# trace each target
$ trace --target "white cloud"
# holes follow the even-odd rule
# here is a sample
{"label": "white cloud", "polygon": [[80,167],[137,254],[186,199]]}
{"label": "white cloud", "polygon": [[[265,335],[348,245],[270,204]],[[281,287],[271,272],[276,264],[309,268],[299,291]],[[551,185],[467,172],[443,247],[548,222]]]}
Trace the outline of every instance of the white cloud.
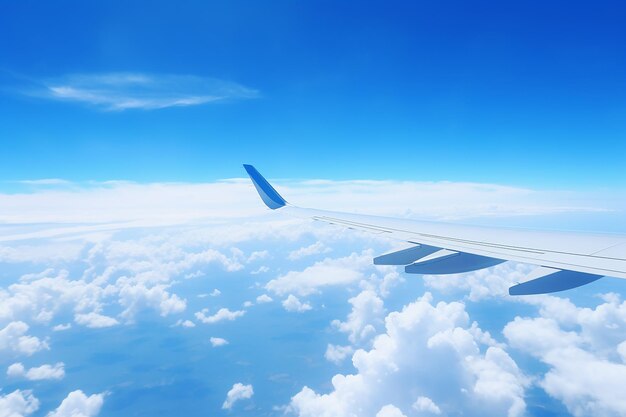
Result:
{"label": "white cloud", "polygon": [[69,393],[57,409],[47,414],[47,417],[93,417],[99,414],[99,413],[104,401],[104,394],[95,394],[88,396],[84,394],[80,389]]}
{"label": "white cloud", "polygon": [[9,366],[7,370],[7,376],[14,377],[24,377],[29,380],[35,381],[42,380],[57,380],[61,379],[65,376],[64,363],[60,362],[53,365],[44,364],[44,365],[37,367],[33,367],[27,370],[25,368],[22,363],[15,363]]}
{"label": "white cloud", "polygon": [[76,323],[85,326],[89,328],[102,328],[114,326],[120,323],[114,318],[94,312],[89,313],[81,314],[76,314],[74,319]]}
{"label": "white cloud", "polygon": [[350,355],[354,352],[354,348],[351,346],[342,346],[338,345],[328,344],[326,351],[324,356],[327,360],[336,364],[340,364],[342,362]]}
{"label": "white cloud", "polygon": [[255,251],[251,253],[247,260],[247,263],[255,262],[256,261],[265,259],[269,257],[269,251],[267,250],[263,250],[261,251]]}
{"label": "white cloud", "polygon": [[[259,205],[258,196],[247,179],[200,184],[166,183],[143,184],[128,182],[73,183],[71,187],[24,193],[0,194],[3,205],[0,222],[11,224],[48,224],[38,229],[26,228],[22,231],[17,230],[0,236],[1,241],[105,232],[131,228],[187,224],[191,223],[212,225],[213,233],[220,233],[219,224],[207,223],[207,218],[222,220],[248,218],[265,214]],[[266,233],[262,230],[255,232],[250,230],[244,223],[240,225],[249,237],[250,233]],[[229,224],[228,232],[238,232]],[[229,238],[240,239],[236,234]]]}
{"label": "white cloud", "polygon": [[220,101],[236,99],[247,99],[257,97],[257,92],[235,83],[220,80],[187,75],[164,75],[133,73],[102,73],[100,74],[79,74],[66,76],[55,80],[48,80],[44,82],[44,91],[35,91],[34,95],[44,98],[88,104],[106,110],[119,111],[131,109],[151,110],[172,107],[191,106]]}
{"label": "white cloud", "polygon": [[318,254],[327,253],[331,251],[331,249],[325,246],[322,242],[318,241],[308,246],[300,248],[296,250],[290,252],[287,259],[293,260],[297,260],[305,257],[314,255]]}
{"label": "white cloud", "polygon": [[535,267],[527,264],[523,264],[512,262],[506,262],[497,266],[468,273],[458,274],[452,274],[444,276],[438,275],[425,275],[424,280],[427,287],[446,293],[460,290],[464,292],[468,292],[467,298],[471,301],[479,301],[483,299],[494,298],[508,297],[508,290],[512,285],[525,280],[525,276]]}
{"label": "white cloud", "polygon": [[538,384],[551,396],[562,401],[571,413],[576,416],[596,415],[601,416],[621,416],[626,414],[626,403],[621,389],[626,383],[626,365],[620,356],[623,340],[626,340],[626,303],[620,302],[619,297],[610,294],[603,297],[605,302],[593,308],[582,308],[576,306],[568,300],[550,296],[535,297],[528,302],[539,305],[541,317],[527,318],[517,317],[506,325],[503,331],[511,346],[539,359],[549,367],[547,372],[539,378]]}
{"label": "white cloud", "polygon": [[[427,285],[445,292],[460,290],[469,292],[467,298],[473,301],[494,297],[503,297],[507,300],[535,306],[539,309],[539,317],[517,318],[507,324],[503,331],[511,346],[538,358],[548,366],[548,371],[537,376],[537,384],[553,397],[562,401],[570,412],[577,416],[595,415],[617,416],[626,414],[626,404],[621,400],[622,396],[612,388],[626,384],[626,364],[622,352],[626,357],[626,349],[622,344],[626,338],[626,305],[617,294],[602,294],[603,302],[595,307],[579,307],[566,298],[548,295],[511,298],[505,296],[509,286],[522,279],[534,267],[510,262],[485,270],[445,277],[425,277]],[[484,340],[494,346],[498,345],[487,336]],[[485,392],[491,391],[491,387],[486,387]],[[502,380],[498,385],[507,384]]]}
{"label": "white cloud", "polygon": [[69,330],[71,327],[72,326],[71,323],[67,323],[63,324],[60,324],[53,326],[52,330],[56,332],[61,331]]}
{"label": "white cloud", "polygon": [[268,282],[265,288],[279,295],[284,295],[289,293],[293,293],[304,296],[319,292],[320,288],[337,285],[344,285],[352,283],[362,278],[363,274],[358,270],[371,266],[372,252],[366,251],[361,254],[354,253],[347,257],[335,259],[326,259],[306,268],[302,271],[291,271],[286,274]]}
{"label": "white cloud", "polygon": [[283,300],[282,304],[285,309],[290,312],[299,312],[301,313],[312,309],[311,305],[305,302],[301,302],[298,297],[291,294],[284,300]]}
{"label": "white cloud", "polygon": [[[155,226],[197,224],[213,225],[214,239],[236,241],[254,236],[292,236],[303,233],[302,221],[287,220],[278,213],[271,213],[271,222],[257,223],[253,228],[249,223],[269,216],[248,179],[234,179],[201,184],[179,183],[156,183],[142,184],[124,181],[72,183],[67,185],[20,193],[0,194],[3,205],[0,222],[8,224],[48,224],[36,230],[30,228],[0,236],[0,241],[39,237],[100,234],[122,229]],[[561,213],[607,209],[623,209],[626,203],[615,199],[615,192],[604,195],[532,190],[486,184],[456,183],[431,183],[388,181],[279,181],[280,188],[291,201],[307,206],[347,211],[396,216],[440,219]],[[216,221],[246,218],[241,224],[220,228]],[[280,224],[291,225],[292,229],[280,228]],[[330,236],[337,235],[336,229],[330,228]],[[325,235],[318,230],[315,235],[318,239]],[[292,228],[296,224],[301,225],[297,231]],[[406,212],[409,207],[419,211]],[[304,226],[309,230],[315,230],[310,226]]]}
{"label": "white cloud", "polygon": [[[379,291],[382,297],[386,297],[389,296],[391,289],[401,283],[405,282],[405,278],[399,274],[397,270],[393,270],[386,273],[385,274],[379,285]],[[378,268],[382,269],[381,267]]]}
{"label": "white cloud", "polygon": [[190,320],[185,320],[179,319],[175,324],[175,326],[185,327],[188,328],[192,328],[196,326],[194,322]]}
{"label": "white cloud", "polygon": [[421,413],[428,413],[437,415],[441,414],[441,410],[430,398],[423,396],[419,396],[412,406],[413,409]]}
{"label": "white cloud", "polygon": [[232,321],[239,317],[243,316],[246,312],[242,310],[232,311],[226,308],[222,308],[213,315],[207,315],[208,309],[205,308],[199,312],[195,313],[196,318],[202,322],[202,323],[211,324],[226,320]]}
{"label": "white cloud", "polygon": [[197,271],[185,274],[185,278],[188,279],[192,279],[201,277],[205,275],[206,274],[202,271],[198,270]]}
{"label": "white cloud", "polygon": [[119,279],[117,283],[119,290],[119,302],[125,309],[120,315],[131,322],[137,312],[146,307],[149,307],[158,310],[163,317],[173,314],[182,313],[186,308],[186,301],[175,294],[170,294],[167,290],[167,285],[156,285],[150,286],[143,283],[136,283],[131,280]]}
{"label": "white cloud", "polygon": [[621,358],[622,362],[626,363],[626,341],[624,341],[617,346],[617,351]]}
{"label": "white cloud", "polygon": [[375,334],[378,327],[383,324],[384,306],[383,301],[372,290],[364,290],[355,297],[348,300],[352,307],[352,311],[350,312],[346,321],[342,322],[338,320],[334,320],[332,324],[341,331],[349,334],[349,340],[354,344],[365,342]]}
{"label": "white cloud", "polygon": [[376,337],[371,350],[358,349],[353,356],[353,363],[357,373],[349,375],[337,374],[332,379],[332,390],[326,394],[319,394],[306,386],[292,398],[289,409],[301,417],[317,417],[374,416],[386,405],[391,403],[398,409],[410,410],[417,396],[429,397],[445,414],[461,414],[469,416],[521,416],[525,413],[524,388],[529,382],[505,351],[498,347],[487,347],[485,353],[481,353],[481,341],[475,338],[476,332],[470,331],[469,318],[462,304],[457,302],[431,304],[431,298],[429,294],[404,307],[402,311],[390,313],[385,319],[386,332]]}
{"label": "white cloud", "polygon": [[31,414],[38,410],[39,406],[39,400],[34,396],[30,390],[16,390],[8,394],[0,395],[0,417],[23,417]]}
{"label": "white cloud", "polygon": [[[152,309],[163,316],[184,312],[187,300],[174,293],[178,280],[196,272],[206,270],[206,280],[212,275],[205,266],[211,264],[225,271],[240,271],[248,261],[273,256],[230,250],[229,246],[254,239],[289,243],[294,252],[307,247],[301,243],[303,236],[332,242],[332,248],[351,239],[362,245],[362,237],[330,227],[313,225],[297,220],[284,220],[279,213],[268,222],[237,221],[236,225],[228,219],[256,214],[260,204],[248,181],[235,180],[210,185],[121,183],[55,190],[52,183],[45,193],[36,192],[10,201],[9,209],[1,214],[17,225],[37,218],[58,221],[70,221],[73,214],[94,229],[68,225],[40,234],[28,231],[1,236],[6,241],[27,237],[55,236],[61,239],[83,239],[81,233],[118,230],[124,228],[189,222],[195,226],[171,233],[166,229],[154,229],[146,238],[97,239],[88,245],[81,243],[71,250],[72,258],[87,253],[83,272],[67,267],[81,279],[70,279],[69,272],[51,270],[22,277],[18,282],[0,290],[0,323],[19,322],[55,323],[66,317],[58,312],[74,315],[85,323],[100,319],[127,322],[144,309]],[[300,271],[287,272],[268,283],[266,288],[281,297],[293,296],[301,306],[309,306],[298,299],[336,285],[346,285],[351,293],[358,287],[365,290],[353,299],[352,311],[345,321],[334,324],[347,335],[356,346],[328,345],[324,357],[336,363],[350,357],[359,346],[353,360],[358,364],[354,375],[339,375],[327,395],[302,389],[300,408],[291,407],[302,415],[348,415],[356,410],[347,393],[364,392],[373,399],[362,415],[373,416],[389,405],[410,416],[416,413],[417,398],[428,398],[444,414],[472,414],[471,405],[492,415],[498,411],[515,417],[524,408],[523,395],[527,381],[499,343],[476,325],[460,319],[432,330],[426,328],[427,340],[414,329],[426,326],[408,313],[402,322],[384,327],[382,298],[403,278],[393,268],[372,267],[373,252],[367,251],[338,259],[326,259]],[[549,354],[572,346],[577,349],[563,355],[575,359],[582,369],[594,365],[620,384],[626,349],[625,307],[615,295],[605,295],[604,304],[595,308],[580,308],[565,299],[529,297],[520,302],[538,306],[541,316],[525,330],[541,335],[544,344],[518,336],[509,343],[520,350],[537,349],[550,371],[536,378],[549,394],[564,401],[571,410],[595,411],[609,415],[622,412],[618,405],[604,400],[593,381],[576,381],[565,366],[549,358]],[[457,276],[425,278],[429,286],[443,292],[464,291],[471,302],[505,295],[511,282],[527,273],[528,266],[509,262],[487,270]],[[360,188],[370,188],[357,182],[340,186],[332,182],[313,186],[320,203],[332,207],[336,190],[354,188],[353,203],[341,196],[337,202],[359,209]],[[38,247],[0,247],[0,260],[52,259],[52,255],[38,256]],[[199,320],[209,323],[238,318],[245,312],[222,309],[211,315],[207,309],[195,314]],[[391,387],[410,387],[411,394],[398,399],[385,387],[380,388],[389,398],[375,392],[372,371]],[[191,195],[206,188],[212,197],[222,190],[227,201],[234,193],[242,193],[227,204],[212,206],[209,197]],[[391,357],[389,370],[379,363],[365,364],[365,358]],[[47,347],[46,342],[25,334],[25,346]],[[367,207],[381,214],[397,214],[386,204]],[[442,376],[426,362],[452,364]],[[394,348],[368,342],[384,338],[399,345]],[[588,390],[583,394],[564,385],[569,380]],[[38,204],[47,199],[53,204],[49,212],[43,212]],[[441,395],[440,386],[450,386],[456,397]],[[100,217],[122,224],[95,225]],[[162,197],[173,195],[191,199],[171,202]],[[413,372],[418,381],[413,381],[401,370],[405,367]],[[272,301],[268,294],[262,294],[255,302]],[[114,317],[88,316],[106,311]],[[432,374],[436,377],[432,388],[426,385]],[[550,339],[555,328],[558,332],[560,341]],[[374,185],[374,190],[383,196],[387,192]],[[297,199],[314,198],[297,192]],[[431,313],[435,322],[442,319],[439,314]],[[143,211],[151,203],[156,211]],[[88,202],[93,196],[100,205]],[[362,305],[354,301],[362,295]],[[497,209],[486,214],[497,215]]]}
{"label": "white cloud", "polygon": [[255,275],[256,275],[268,272],[271,269],[268,267],[263,265],[261,266],[255,270],[250,272],[250,274]]}
{"label": "white cloud", "polygon": [[272,302],[273,300],[271,297],[266,294],[259,295],[256,299],[257,304],[260,304]]}
{"label": "white cloud", "polygon": [[86,282],[82,280],[70,280],[68,271],[62,270],[57,272],[52,269],[47,269],[38,274],[23,275],[17,283],[10,284],[7,289],[0,289],[0,322],[10,320],[26,320],[31,319],[40,323],[48,323],[59,310],[68,305],[74,305],[77,310],[94,309],[100,306],[98,301],[102,292],[102,288],[95,284]]}
{"label": "white cloud", "polygon": [[218,347],[226,345],[230,343],[225,339],[217,337],[211,337],[210,340],[211,345],[214,347]]}
{"label": "white cloud", "polygon": [[245,385],[241,383],[235,383],[232,388],[228,392],[226,398],[222,406],[222,409],[231,409],[236,402],[245,399],[250,399],[254,393],[252,385]]}
{"label": "white cloud", "polygon": [[67,185],[71,185],[71,182],[69,181],[57,178],[43,178],[45,179],[29,180],[21,180],[16,182],[20,183],[35,186],[50,186]]}
{"label": "white cloud", "polygon": [[380,409],[376,415],[376,417],[406,417],[402,412],[402,411],[393,405],[389,404],[384,406]]}
{"label": "white cloud", "polygon": [[221,291],[218,289],[214,289],[210,294],[211,297],[216,297],[220,295],[221,295]]}
{"label": "white cloud", "polygon": [[29,327],[26,323],[19,321],[9,323],[5,328],[0,330],[0,352],[7,351],[19,354],[23,354],[29,356],[40,350],[48,349],[48,343],[36,337],[27,335]]}
{"label": "white cloud", "polygon": [[186,300],[171,292],[172,278],[183,275],[186,270],[213,259],[219,259],[222,254],[216,255],[217,251],[203,250],[196,252],[185,251],[170,240],[161,236],[158,240],[141,239],[122,241],[111,240],[92,245],[81,264],[87,264],[80,279],[71,279],[68,271],[49,269],[37,274],[28,274],[21,277],[19,281],[10,285],[5,289],[0,289],[0,323],[19,320],[33,320],[39,323],[48,323],[60,312],[71,308],[75,313],[77,323],[93,326],[114,325],[117,319],[102,317],[100,311],[115,298],[124,310],[118,315],[127,322],[132,322],[137,312],[147,308],[156,310],[163,316],[180,313],[186,309]]}

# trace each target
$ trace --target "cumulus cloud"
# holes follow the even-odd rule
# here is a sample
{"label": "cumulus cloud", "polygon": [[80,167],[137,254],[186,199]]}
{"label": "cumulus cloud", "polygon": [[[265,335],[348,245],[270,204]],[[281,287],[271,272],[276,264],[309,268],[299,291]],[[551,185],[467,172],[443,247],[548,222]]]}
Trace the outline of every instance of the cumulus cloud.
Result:
{"label": "cumulus cloud", "polygon": [[[386,273],[385,274],[379,284],[379,291],[382,297],[387,297],[390,293],[392,288],[405,281],[404,277],[399,274],[395,269]],[[379,269],[383,269],[381,266]]]}
{"label": "cumulus cloud", "polygon": [[91,308],[95,309],[100,307],[98,300],[102,292],[102,288],[93,283],[89,283],[83,280],[70,280],[68,271],[64,270],[57,272],[52,269],[46,269],[40,273],[24,275],[18,282],[10,285],[5,289],[0,289],[0,322],[19,319],[24,320],[32,319],[41,323],[48,323],[59,310],[68,305],[74,305],[78,311]]}
{"label": "cumulus cloud", "polygon": [[211,337],[210,340],[211,345],[214,347],[218,347],[226,345],[230,343],[225,339],[217,337]]}
{"label": "cumulus cloud", "polygon": [[305,302],[301,302],[300,299],[292,294],[291,294],[284,300],[283,300],[282,304],[285,309],[290,312],[299,312],[301,313],[312,309],[311,305]]}
{"label": "cumulus cloud", "polygon": [[398,408],[391,404],[390,404],[383,406],[376,415],[376,417],[406,417],[399,408]]}
{"label": "cumulus cloud", "polygon": [[342,322],[336,319],[331,323],[342,332],[348,333],[350,342],[354,344],[365,342],[375,334],[378,326],[382,325],[384,312],[384,304],[374,291],[368,290],[364,290],[355,297],[348,300],[352,307],[352,311],[350,312],[346,321]]}
{"label": "cumulus cloud", "polygon": [[8,324],[7,326],[0,330],[0,352],[5,351],[11,352],[17,354],[21,354],[29,356],[40,350],[48,349],[48,343],[36,337],[27,335],[29,328],[27,324],[21,321],[16,321]]}
{"label": "cumulus cloud", "polygon": [[342,346],[338,345],[328,344],[326,351],[324,356],[327,360],[336,364],[340,364],[342,362],[350,355],[354,352],[354,348],[351,346]]}
{"label": "cumulus cloud", "polygon": [[437,415],[441,414],[441,410],[430,398],[423,396],[419,396],[413,404],[412,408],[417,411],[425,414],[428,413]]}
{"label": "cumulus cloud", "polygon": [[39,400],[34,396],[30,390],[17,390],[5,395],[0,394],[0,417],[22,417],[30,415],[39,409]]}
{"label": "cumulus cloud", "polygon": [[269,250],[263,250],[261,251],[255,251],[251,253],[247,260],[247,263],[249,263],[268,258],[269,254]]}
{"label": "cumulus cloud", "polygon": [[71,323],[64,323],[66,324],[61,324],[53,326],[52,330],[56,332],[61,331],[69,330],[71,327],[72,326]]}
{"label": "cumulus cloud", "polygon": [[23,377],[29,380],[35,381],[42,380],[57,380],[61,379],[65,376],[64,363],[60,362],[53,365],[45,364],[38,367],[33,367],[26,370],[22,363],[15,363],[9,366],[7,370],[7,376],[12,377]]}
{"label": "cumulus cloud", "polygon": [[217,311],[214,315],[207,315],[209,310],[206,308],[196,313],[195,314],[196,318],[203,323],[207,324],[211,324],[226,320],[228,321],[232,321],[239,317],[242,317],[246,312],[243,310],[232,311],[227,308],[222,308]]}
{"label": "cumulus cloud", "polygon": [[287,259],[293,260],[297,260],[309,256],[330,252],[332,250],[325,246],[322,242],[318,241],[308,246],[300,248],[296,250],[290,252]]}
{"label": "cumulus cloud", "polygon": [[89,313],[81,314],[76,314],[74,319],[76,323],[85,326],[89,328],[102,328],[114,326],[120,323],[114,318],[94,312]]}
{"label": "cumulus cloud", "polygon": [[468,300],[476,302],[484,299],[504,297],[508,297],[508,289],[516,283],[525,281],[526,276],[535,266],[513,262],[507,262],[493,267],[467,273],[459,274],[451,274],[444,277],[440,275],[425,275],[424,280],[427,287],[446,293],[451,293],[461,291],[466,292]]}
{"label": "cumulus cloud", "polygon": [[88,396],[81,390],[77,390],[70,393],[61,403],[57,409],[48,413],[46,417],[93,417],[99,414],[99,413],[104,401],[104,394],[95,394]]}
{"label": "cumulus cloud", "polygon": [[248,399],[252,397],[254,393],[252,385],[245,385],[241,383],[235,383],[232,388],[228,392],[226,398],[222,406],[222,409],[231,409],[235,403],[241,400]]}
{"label": "cumulus cloud", "polygon": [[185,327],[188,328],[192,328],[196,326],[195,323],[190,320],[184,320],[180,319],[176,322],[175,326]]}
{"label": "cumulus cloud", "polygon": [[260,304],[272,302],[273,300],[271,297],[266,294],[259,295],[256,299],[257,304]]}
{"label": "cumulus cloud", "polygon": [[256,91],[235,83],[221,80],[188,75],[177,75],[130,73],[97,73],[95,74],[76,74],[44,81],[42,90],[28,91],[29,94],[48,99],[80,103],[111,111],[120,111],[132,109],[152,110],[173,107],[181,107],[198,105],[226,100],[255,98],[259,95]]}
{"label": "cumulus cloud", "polygon": [[143,283],[125,282],[118,280],[119,296],[119,302],[125,309],[120,315],[130,321],[138,311],[146,307],[154,308],[160,312],[160,315],[164,317],[169,315],[183,312],[186,308],[186,301],[175,294],[170,294],[167,290],[167,285],[156,285],[150,286]]}
{"label": "cumulus cloud", "polygon": [[[410,410],[418,396],[427,397],[437,405],[442,413],[484,416],[522,416],[525,411],[524,391],[528,381],[515,363],[502,348],[490,346],[483,352],[481,348],[481,341],[474,336],[463,304],[456,302],[431,304],[432,297],[428,294],[398,311],[390,313],[385,320],[386,332],[376,337],[371,350],[358,349],[352,357],[357,373],[349,375],[336,374],[332,379],[332,390],[326,394],[319,394],[306,386],[292,398],[289,409],[301,417],[311,417],[374,416],[389,404],[400,410]],[[396,412],[388,408],[385,412]]]}
{"label": "cumulus cloud", "polygon": [[605,302],[593,308],[576,306],[568,300],[551,296],[536,297],[528,301],[540,306],[540,317],[517,317],[506,325],[503,332],[511,346],[539,359],[549,367],[548,371],[540,377],[538,383],[549,395],[562,401],[570,412],[576,416],[596,415],[601,416],[620,416],[626,414],[626,404],[621,389],[626,383],[626,366],[621,357],[622,340],[626,340],[626,302],[622,302],[614,293],[603,296]]}
{"label": "cumulus cloud", "polygon": [[319,292],[321,288],[337,285],[344,285],[352,283],[364,277],[360,269],[371,266],[371,262],[372,254],[368,250],[360,254],[353,253],[350,256],[336,259],[326,259],[306,268],[302,271],[291,271],[286,274],[268,282],[265,288],[279,295],[294,293],[301,296],[305,296]]}
{"label": "cumulus cloud", "polygon": [[[180,277],[188,270],[214,260],[225,260],[231,268],[238,269],[217,251],[212,249],[186,250],[170,240],[161,237],[157,239],[111,240],[92,245],[80,265],[85,266],[79,279],[72,279],[69,272],[63,269],[58,271],[51,268],[40,273],[23,275],[17,282],[0,289],[0,322],[33,320],[39,323],[49,323],[60,311],[74,310],[76,323],[92,327],[105,327],[117,324],[119,318],[131,323],[138,312],[145,309],[157,310],[163,317],[183,312],[186,308],[186,300],[171,291],[173,277]],[[101,312],[104,307],[109,305],[115,300],[123,308],[117,318],[104,316]],[[81,274],[79,270],[72,274]]]}

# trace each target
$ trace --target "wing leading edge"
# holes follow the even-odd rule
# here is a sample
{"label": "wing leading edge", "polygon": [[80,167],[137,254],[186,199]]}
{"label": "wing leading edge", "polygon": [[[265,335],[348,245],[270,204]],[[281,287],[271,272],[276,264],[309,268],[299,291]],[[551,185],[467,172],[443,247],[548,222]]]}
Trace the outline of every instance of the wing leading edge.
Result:
{"label": "wing leading edge", "polygon": [[609,276],[626,279],[626,236],[562,232],[552,232],[458,225],[436,222],[428,222],[344,213],[297,207],[289,204],[252,165],[243,165],[262,200],[269,209],[283,211],[291,215],[383,235],[389,238],[407,242],[412,246],[374,258],[374,265],[404,265],[406,274],[450,274],[466,272],[487,268],[506,261],[524,262],[538,267],[527,276],[525,281],[509,288],[509,295],[543,294],[571,289],[594,281],[604,276]]}

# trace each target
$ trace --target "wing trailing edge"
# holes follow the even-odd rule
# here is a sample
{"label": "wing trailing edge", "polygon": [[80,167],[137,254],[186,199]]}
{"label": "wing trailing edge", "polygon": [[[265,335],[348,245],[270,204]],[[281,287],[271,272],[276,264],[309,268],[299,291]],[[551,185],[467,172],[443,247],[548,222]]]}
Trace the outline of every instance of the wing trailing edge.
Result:
{"label": "wing trailing edge", "polygon": [[609,276],[626,279],[626,236],[611,234],[596,234],[482,227],[345,213],[297,207],[289,204],[252,165],[244,166],[264,204],[272,210],[281,209],[287,214],[363,231],[409,243],[414,246],[375,257],[373,263],[377,265],[405,265],[405,272],[413,274],[450,274],[467,272],[487,268],[506,261],[520,262],[538,266],[528,277],[526,281],[509,288],[510,295],[524,295],[548,293],[566,290],[590,283],[604,276]]}

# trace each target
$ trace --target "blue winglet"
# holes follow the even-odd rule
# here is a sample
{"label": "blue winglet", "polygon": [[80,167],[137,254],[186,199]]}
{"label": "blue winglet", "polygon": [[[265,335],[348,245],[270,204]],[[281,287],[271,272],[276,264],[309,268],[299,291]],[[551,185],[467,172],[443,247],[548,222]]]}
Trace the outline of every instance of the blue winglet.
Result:
{"label": "blue winglet", "polygon": [[282,197],[258,171],[251,165],[243,164],[244,167],[252,181],[252,182],[264,203],[271,209],[279,209],[287,204],[286,200]]}

